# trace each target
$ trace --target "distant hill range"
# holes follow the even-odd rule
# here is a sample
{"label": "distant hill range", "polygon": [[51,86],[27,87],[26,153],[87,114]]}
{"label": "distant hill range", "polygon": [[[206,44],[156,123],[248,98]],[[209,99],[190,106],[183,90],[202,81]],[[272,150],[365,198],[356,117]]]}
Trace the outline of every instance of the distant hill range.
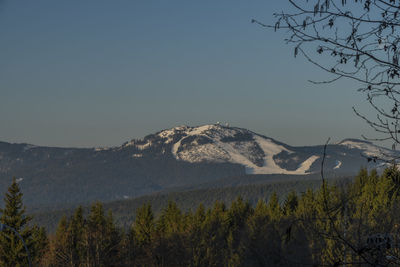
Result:
{"label": "distant hill range", "polygon": [[[5,192],[11,181],[12,177],[16,177],[22,188],[26,205],[31,208],[68,207],[79,203],[83,204],[97,200],[108,201],[128,199],[156,192],[192,190],[196,188],[212,188],[257,183],[274,180],[298,180],[317,175],[320,171],[324,145],[293,147],[246,129],[213,124],[196,127],[181,126],[151,134],[139,140],[132,140],[118,147],[106,148],[58,148],[0,142],[0,193]],[[324,169],[330,176],[354,175],[362,167],[382,169],[383,164],[372,160],[367,164],[367,160],[383,154],[387,156],[399,156],[398,152],[386,149],[365,141],[353,139],[347,139],[335,144],[328,145]]]}

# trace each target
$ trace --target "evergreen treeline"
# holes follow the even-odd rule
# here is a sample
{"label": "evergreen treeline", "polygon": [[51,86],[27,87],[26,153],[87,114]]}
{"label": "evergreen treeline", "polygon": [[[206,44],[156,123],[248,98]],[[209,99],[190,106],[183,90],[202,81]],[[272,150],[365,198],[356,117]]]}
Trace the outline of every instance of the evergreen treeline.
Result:
{"label": "evergreen treeline", "polygon": [[[275,191],[280,197],[282,203],[290,191],[294,191],[299,193],[304,192],[309,188],[316,189],[320,187],[322,179],[315,177],[308,179],[308,177],[301,180],[277,181],[264,182],[263,184],[255,184],[230,187],[208,188],[193,190],[173,192],[165,192],[148,195],[132,199],[128,199],[104,203],[104,210],[112,210],[116,225],[126,230],[130,227],[135,218],[136,213],[139,208],[145,204],[151,204],[154,215],[159,216],[169,200],[174,201],[183,213],[195,209],[199,204],[203,204],[205,208],[211,208],[216,200],[228,205],[239,196],[246,200],[254,207],[260,199],[268,200]],[[70,216],[74,214],[74,208],[61,210],[47,210],[30,214],[33,218],[34,223],[45,227],[48,233],[54,233],[61,218],[65,215]],[[351,178],[330,178],[329,181],[333,183],[341,183]],[[90,205],[83,207],[83,214],[86,215],[90,213]],[[250,177],[255,180],[258,177]],[[292,179],[296,178],[300,177],[292,177]]]}
{"label": "evergreen treeline", "polygon": [[[48,237],[49,242],[44,236],[39,238],[41,231],[25,238],[31,240],[32,257],[37,264],[43,266],[301,266],[305,265],[318,266],[399,266],[400,253],[398,244],[400,216],[400,172],[394,167],[387,169],[381,176],[374,171],[361,170],[353,182],[349,182],[338,185],[323,183],[318,190],[309,189],[300,195],[292,192],[281,202],[275,193],[266,202],[261,198],[254,207],[239,197],[228,206],[217,200],[210,209],[200,205],[194,211],[182,212],[174,201],[170,201],[158,216],[154,216],[151,204],[146,204],[137,210],[135,219],[127,231],[120,230],[116,225],[111,212],[106,213],[101,203],[94,203],[85,217],[82,207],[77,208],[72,216],[61,218],[56,233]],[[1,257],[2,253],[8,249],[11,245],[0,238],[0,260],[3,266],[17,266],[13,263],[20,261],[24,263],[26,256],[20,246],[9,258]],[[17,209],[22,217],[21,204]],[[12,187],[18,187],[14,182]]]}

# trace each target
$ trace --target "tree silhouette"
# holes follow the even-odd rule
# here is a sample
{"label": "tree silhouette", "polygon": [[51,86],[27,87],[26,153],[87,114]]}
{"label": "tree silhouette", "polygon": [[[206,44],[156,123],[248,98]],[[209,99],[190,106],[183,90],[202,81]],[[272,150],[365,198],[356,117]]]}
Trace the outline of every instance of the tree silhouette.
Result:
{"label": "tree silhouette", "polygon": [[[31,217],[25,215],[25,208],[22,202],[22,197],[23,195],[15,178],[13,178],[13,181],[4,197],[5,207],[0,210],[1,214],[0,221],[5,227],[0,235],[0,264],[3,266],[29,266],[29,260],[32,263],[38,263],[47,245],[47,239],[43,228],[29,226],[29,222],[31,221]],[[24,242],[20,239],[23,238]]]}

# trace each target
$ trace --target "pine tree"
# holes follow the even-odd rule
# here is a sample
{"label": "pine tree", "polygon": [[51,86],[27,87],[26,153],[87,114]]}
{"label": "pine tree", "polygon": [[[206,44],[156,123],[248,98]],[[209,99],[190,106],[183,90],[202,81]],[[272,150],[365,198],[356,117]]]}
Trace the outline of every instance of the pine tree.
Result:
{"label": "pine tree", "polygon": [[282,211],[279,203],[279,199],[276,193],[277,192],[273,192],[268,202],[268,207],[270,218],[273,220],[277,220],[277,221],[281,218],[282,214]]}
{"label": "pine tree", "polygon": [[78,207],[75,212],[73,216],[68,220],[66,216],[62,217],[59,223],[54,237],[51,243],[50,262],[52,266],[80,266],[85,263],[86,257],[86,247],[84,243],[84,233],[86,225],[84,223],[83,215],[83,211],[82,207]]}
{"label": "pine tree", "polygon": [[121,236],[116,227],[111,212],[105,217],[103,205],[99,202],[92,205],[90,213],[87,222],[87,227],[85,227],[86,233],[86,244],[87,246],[86,261],[89,266],[111,266],[118,265],[119,260],[119,251],[118,251],[121,240]]}
{"label": "pine tree", "polygon": [[157,262],[158,264],[162,263],[168,266],[186,266],[186,258],[187,254],[185,248],[184,230],[185,226],[185,219],[181,211],[177,206],[175,202],[169,201],[167,206],[162,212],[157,224],[157,248],[156,246]]}
{"label": "pine tree", "polygon": [[202,243],[206,248],[206,252],[204,256],[202,266],[223,266],[227,263],[228,255],[228,246],[227,239],[228,233],[227,218],[227,214],[225,204],[221,202],[216,201],[212,209],[208,210],[204,221],[203,228]]}
{"label": "pine tree", "polygon": [[283,213],[288,216],[289,215],[293,214],[296,210],[298,205],[298,198],[295,191],[291,191],[288,195],[284,203],[283,208]]}
{"label": "pine tree", "polygon": [[142,207],[138,209],[135,220],[132,226],[132,230],[134,233],[134,238],[138,245],[147,244],[151,242],[152,236],[154,234],[155,226],[154,217],[151,206],[150,204],[147,204],[142,206]]}
{"label": "pine tree", "polygon": [[155,222],[153,213],[152,208],[150,204],[145,204],[137,210],[135,220],[131,227],[129,236],[130,242],[130,250],[128,253],[130,259],[130,263],[132,266],[134,261],[139,265],[147,266],[145,265],[151,265],[153,258],[153,245],[155,234]]}
{"label": "pine tree", "polygon": [[246,253],[244,256],[244,262],[248,263],[249,266],[278,266],[280,262],[281,246],[281,238],[274,224],[270,218],[270,209],[264,201],[260,199],[257,204],[252,215],[247,219],[247,233],[249,240]]}
{"label": "pine tree", "polygon": [[79,264],[83,262],[85,257],[86,252],[86,248],[84,245],[84,232],[86,227],[83,216],[83,209],[80,205],[75,211],[75,212],[71,219],[67,230],[68,234],[68,241],[70,249],[71,260],[71,265],[75,266],[79,266]]}
{"label": "pine tree", "polygon": [[246,221],[253,211],[248,202],[244,202],[242,198],[238,197],[235,201],[233,201],[231,206],[227,213],[228,221],[229,232],[228,236],[229,258],[228,265],[233,266],[239,266],[242,260],[242,256],[246,249],[247,243],[247,236],[245,230]]}
{"label": "pine tree", "polygon": [[68,245],[69,235],[67,231],[69,223],[65,214],[60,220],[54,237],[51,241],[50,250],[50,255],[49,266],[65,266],[69,264],[71,260],[69,254],[70,256]]}
{"label": "pine tree", "polygon": [[191,253],[191,257],[190,266],[203,266],[203,262],[204,256],[206,252],[206,246],[202,241],[203,235],[202,228],[206,217],[204,205],[200,204],[197,209],[195,213],[190,215],[188,219],[189,233],[189,248],[188,252]]}
{"label": "pine tree", "polygon": [[[22,202],[22,197],[23,195],[14,177],[13,181],[4,198],[5,205],[4,209],[0,209],[1,214],[0,222],[7,226],[0,234],[0,262],[2,266],[28,266],[28,261],[36,262],[37,258],[32,257],[40,257],[43,249],[40,244],[35,244],[34,236],[34,231],[44,231],[37,228],[29,227],[28,224],[32,218],[25,215],[25,208]],[[23,239],[27,247],[28,251],[27,253],[23,242],[18,236],[10,227],[14,229]],[[42,238],[41,244],[44,245],[48,242],[43,240],[43,233],[35,236]]]}
{"label": "pine tree", "polygon": [[167,206],[163,211],[160,217],[158,225],[158,230],[167,236],[181,232],[183,229],[183,217],[182,213],[175,202],[173,201],[168,201],[168,205]]}
{"label": "pine tree", "polygon": [[46,253],[48,251],[49,245],[49,241],[47,237],[46,231],[44,227],[39,227],[35,225],[34,227],[33,225],[33,231],[32,237],[34,241],[33,244],[33,249],[31,249],[31,256],[33,261],[32,264],[34,266],[40,265],[41,267],[41,262],[43,261],[43,257]]}

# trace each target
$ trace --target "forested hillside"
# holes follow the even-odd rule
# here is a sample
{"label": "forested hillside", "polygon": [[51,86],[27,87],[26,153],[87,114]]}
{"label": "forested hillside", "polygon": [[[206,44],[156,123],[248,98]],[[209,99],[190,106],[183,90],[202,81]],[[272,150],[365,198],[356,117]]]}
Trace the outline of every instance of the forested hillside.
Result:
{"label": "forested hillside", "polygon": [[400,172],[392,167],[379,176],[375,171],[369,172],[362,170],[353,182],[334,184],[323,183],[320,187],[314,190],[310,188],[299,194],[292,191],[283,199],[274,192],[267,200],[259,199],[254,208],[248,201],[239,197],[227,205],[217,200],[209,209],[202,204],[190,211],[184,211],[173,201],[169,201],[159,214],[155,214],[151,204],[144,204],[136,211],[136,215],[127,231],[119,230],[111,213],[106,213],[103,206],[99,203],[93,204],[86,216],[81,208],[76,209],[72,216],[64,216],[60,221],[55,234],[50,236],[49,250],[42,261],[43,266],[64,266],[68,263],[90,266],[227,266],[297,266],[301,265],[322,266],[354,265],[385,266],[398,266],[399,252],[398,248],[400,203]]}
{"label": "forested hillside", "polygon": [[[325,266],[351,265],[388,266],[398,266],[400,254],[398,248],[400,244],[400,171],[394,166],[380,174],[362,169],[354,179],[312,180],[287,183],[273,183],[265,185],[248,185],[235,188],[213,189],[154,195],[124,202],[113,202],[105,205],[97,201],[87,208],[79,207],[73,210],[46,215],[57,219],[56,231],[46,233],[37,223],[47,218],[34,215],[37,221],[30,222],[32,216],[26,216],[22,201],[22,194],[15,179],[4,198],[5,206],[0,221],[6,228],[6,233],[13,241],[0,234],[0,263],[6,266],[26,265],[28,260],[39,266],[228,266],[296,266],[300,265]],[[22,237],[27,245],[25,250],[22,241]]]}
{"label": "forested hillside", "polygon": [[[216,200],[229,206],[231,202],[239,196],[248,201],[250,205],[255,206],[258,200],[268,200],[274,191],[279,195],[282,201],[289,192],[293,191],[300,194],[310,188],[315,189],[320,186],[322,180],[312,177],[315,179],[280,182],[274,181],[268,183],[230,187],[209,188],[198,190],[192,190],[181,192],[159,193],[132,199],[104,203],[104,207],[105,211],[112,210],[116,224],[120,227],[127,229],[135,218],[136,210],[145,204],[150,204],[157,217],[169,201],[175,202],[180,209],[185,212],[196,209],[201,204],[207,208],[212,207]],[[54,232],[57,224],[63,215],[73,215],[73,209],[66,209],[62,210],[48,211],[33,213],[33,221],[39,225],[44,226],[50,233]],[[343,181],[348,180],[345,178],[330,180],[333,182]],[[88,213],[90,209],[89,207],[83,207],[83,213]]]}

